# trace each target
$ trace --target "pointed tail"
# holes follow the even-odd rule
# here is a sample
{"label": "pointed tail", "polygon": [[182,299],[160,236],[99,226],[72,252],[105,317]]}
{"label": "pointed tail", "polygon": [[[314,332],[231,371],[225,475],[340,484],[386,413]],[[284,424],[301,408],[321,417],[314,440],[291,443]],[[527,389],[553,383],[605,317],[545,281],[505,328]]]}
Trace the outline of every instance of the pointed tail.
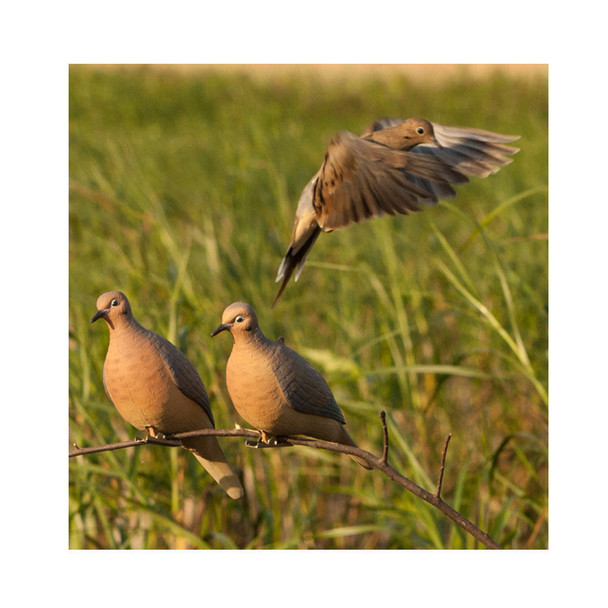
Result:
{"label": "pointed tail", "polygon": [[[351,437],[344,427],[342,427],[342,433],[339,442],[354,447],[359,447],[357,443]],[[363,459],[353,455],[349,455],[349,457],[365,469],[370,470],[373,468]]]}
{"label": "pointed tail", "polygon": [[196,458],[213,478],[232,499],[240,499],[244,494],[244,490],[238,478],[232,469],[225,456],[218,442],[216,437],[212,436],[206,437],[199,437],[183,440],[184,447],[193,453]]}
{"label": "pointed tail", "polygon": [[283,260],[279,268],[275,282],[282,282],[271,305],[274,306],[283,292],[292,275],[295,270],[295,276],[294,280],[297,281],[301,273],[308,254],[322,230],[316,224],[302,245],[296,250],[293,242],[289,247]]}

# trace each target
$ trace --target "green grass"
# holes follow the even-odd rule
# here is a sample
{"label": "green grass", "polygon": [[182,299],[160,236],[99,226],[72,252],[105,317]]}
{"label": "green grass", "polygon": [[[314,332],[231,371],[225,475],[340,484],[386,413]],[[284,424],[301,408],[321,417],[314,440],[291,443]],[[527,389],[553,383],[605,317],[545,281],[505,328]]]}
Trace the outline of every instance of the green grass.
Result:
{"label": "green grass", "polygon": [[[224,382],[225,363],[232,344],[228,336],[209,337],[226,305],[240,299],[252,303],[269,338],[282,336],[325,375],[348,421],[348,429],[362,447],[380,455],[383,435],[377,411],[386,410],[391,442],[390,463],[425,489],[434,489],[445,435],[452,433],[442,497],[508,549],[548,547],[548,412],[547,81],[512,80],[497,74],[485,80],[455,80],[429,86],[398,76],[334,84],[299,73],[261,82],[242,75],[205,72],[178,73],[153,68],[104,70],[78,66],[70,70],[70,441],[82,446],[125,440],[137,434],[116,412],[103,391],[102,369],[108,338],[106,327],[88,324],[100,292],[119,288],[130,297],[138,321],[172,340],[194,362],[208,389],[217,426],[226,428],[242,422],[232,407]],[[346,457],[305,448],[249,451],[239,439],[220,439],[229,460],[241,471],[248,499],[231,502],[191,456],[177,448],[143,447],[70,459],[70,544],[71,548],[476,548],[476,543],[435,509],[410,495],[377,472],[366,472]],[[298,194],[320,164],[330,136],[344,128],[358,133],[376,116],[413,116],[522,135],[514,162],[496,175],[465,185],[453,201],[408,217],[384,218],[320,237],[297,284],[290,284],[274,310],[269,307],[276,289],[274,277],[290,235]]]}

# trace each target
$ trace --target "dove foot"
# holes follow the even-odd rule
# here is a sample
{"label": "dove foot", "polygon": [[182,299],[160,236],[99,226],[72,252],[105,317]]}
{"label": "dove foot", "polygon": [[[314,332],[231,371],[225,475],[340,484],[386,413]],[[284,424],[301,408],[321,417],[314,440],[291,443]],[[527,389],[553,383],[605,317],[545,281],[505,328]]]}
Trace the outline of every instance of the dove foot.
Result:
{"label": "dove foot", "polygon": [[145,426],[145,428],[147,432],[149,437],[156,439],[166,439],[167,437],[165,434],[157,430],[154,426],[150,425]]}
{"label": "dove foot", "polygon": [[287,442],[284,437],[268,435],[264,431],[260,431],[260,437],[257,439],[247,439],[245,443],[246,447],[258,449],[284,447],[292,445]]}

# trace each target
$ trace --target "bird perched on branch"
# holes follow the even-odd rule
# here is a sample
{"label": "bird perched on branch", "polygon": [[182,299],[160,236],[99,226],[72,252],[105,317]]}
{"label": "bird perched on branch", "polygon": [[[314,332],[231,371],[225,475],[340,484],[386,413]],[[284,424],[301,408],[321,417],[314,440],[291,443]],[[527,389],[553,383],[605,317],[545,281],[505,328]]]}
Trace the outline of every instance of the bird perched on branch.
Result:
{"label": "bird perched on branch", "polygon": [[445,126],[418,118],[377,120],[367,127],[360,138],[345,130],[333,137],[326,151],[323,163],[318,171],[305,187],[298,202],[291,240],[275,280],[281,283],[272,305],[278,300],[294,272],[297,281],[310,250],[321,232],[329,232],[382,215],[408,214],[421,209],[420,203],[427,205],[437,204],[438,200],[453,198],[456,193],[452,185],[469,182],[468,176],[486,177],[512,161],[509,156],[517,152],[517,148],[505,145],[519,138],[473,128]]}
{"label": "bird perched on branch", "polygon": [[[91,319],[91,323],[103,318],[109,328],[110,340],[104,366],[104,387],[109,398],[123,418],[140,430],[146,429],[152,436],[166,435],[214,427],[214,421],[205,387],[194,366],[184,354],[166,339],[142,327],[134,317],[127,297],[121,291],[111,291],[98,296],[97,311]],[[183,446],[191,452],[213,478],[231,498],[241,498],[244,493],[242,486],[229,464],[215,436],[182,439]]]}
{"label": "bird perched on branch", "polygon": [[[250,424],[262,432],[262,441],[269,442],[268,434],[275,437],[282,436],[304,435],[319,439],[356,447],[357,445],[345,429],[346,422],[325,380],[307,361],[281,341],[272,342],[261,331],[255,311],[248,303],[236,302],[227,307],[223,313],[221,323],[210,335],[215,336],[223,331],[229,331],[233,338],[233,347],[226,367],[226,383],[231,398],[239,414]],[[367,469],[371,468],[366,461],[355,456],[350,457]]]}

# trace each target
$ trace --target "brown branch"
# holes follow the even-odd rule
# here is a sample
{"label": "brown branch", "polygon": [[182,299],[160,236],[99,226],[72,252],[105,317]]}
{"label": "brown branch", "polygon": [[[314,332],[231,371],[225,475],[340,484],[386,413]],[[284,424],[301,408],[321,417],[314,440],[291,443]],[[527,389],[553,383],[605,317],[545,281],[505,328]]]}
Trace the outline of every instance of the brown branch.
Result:
{"label": "brown branch", "polygon": [[165,438],[156,438],[149,436],[121,442],[92,447],[84,448],[74,445],[74,449],[69,452],[69,458],[83,455],[131,447],[137,447],[148,444],[155,445],[160,445],[170,447],[182,447],[181,440],[186,438],[204,436],[231,436],[253,438],[257,439],[261,435],[257,431],[239,428],[234,429],[203,429],[165,436]]}
{"label": "brown branch", "polygon": [[380,415],[383,431],[383,454],[381,460],[384,464],[387,464],[388,458],[389,443],[388,434],[388,430],[386,422],[386,414],[384,410],[380,411]]}
{"label": "brown branch", "polygon": [[[390,479],[416,496],[435,507],[464,530],[475,538],[485,546],[492,549],[503,548],[484,532],[442,500],[439,495],[430,493],[399,473],[387,463],[385,456],[388,456],[388,434],[385,430],[385,435],[383,456],[379,458],[367,451],[360,448],[320,440],[301,437],[283,437],[279,445],[306,446],[359,457],[366,461],[369,465],[383,473]],[[89,448],[76,448],[69,453],[69,457],[73,457],[93,453],[129,447],[138,447],[145,444],[162,445],[173,447],[181,445],[181,439],[203,436],[232,436],[258,439],[261,434],[257,431],[239,428],[233,429],[205,429],[174,434],[163,439],[151,438],[137,439],[130,441]],[[380,416],[383,421],[383,432],[386,424],[385,417]],[[444,449],[444,456],[447,449],[447,440]]]}
{"label": "brown branch", "polygon": [[136,447],[140,445],[150,444],[155,445],[162,445],[170,447],[180,447],[183,443],[179,440],[173,440],[156,438],[148,436],[143,438],[137,438],[132,440],[99,446],[95,446],[86,448],[81,448],[75,444],[73,444],[74,448],[69,454],[70,458],[77,456],[132,447]]}
{"label": "brown branch", "polygon": [[439,498],[441,493],[445,464],[446,457],[448,446],[452,435],[450,432],[446,437],[442,455],[441,463],[438,481],[436,492],[436,497]]}
{"label": "brown branch", "polygon": [[297,437],[289,437],[284,440],[293,445],[302,445],[357,456],[364,459],[374,468],[384,473],[387,477],[413,494],[435,507],[488,548],[495,549],[503,548],[489,536],[436,495],[430,493],[399,473],[395,469],[372,454],[362,449],[323,441]]}

